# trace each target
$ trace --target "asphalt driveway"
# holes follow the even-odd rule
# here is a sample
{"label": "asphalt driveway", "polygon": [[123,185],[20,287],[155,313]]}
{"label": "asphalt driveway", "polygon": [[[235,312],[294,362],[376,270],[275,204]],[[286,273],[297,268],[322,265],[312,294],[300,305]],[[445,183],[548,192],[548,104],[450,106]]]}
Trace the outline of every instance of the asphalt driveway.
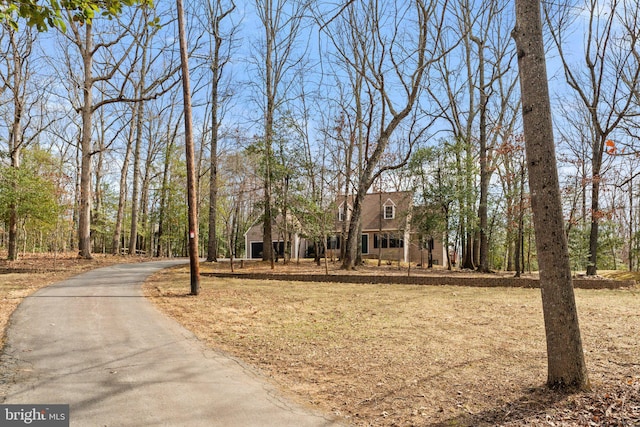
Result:
{"label": "asphalt driveway", "polygon": [[141,284],[147,276],[160,269],[186,261],[178,260],[112,266],[88,272],[43,289],[23,301],[11,320],[5,349],[0,359],[0,372],[4,372],[2,394],[6,395],[4,404],[69,404],[71,426],[261,426],[338,426],[337,422],[293,403],[285,398],[254,371],[237,360],[207,349],[189,332],[157,311],[142,295]]}

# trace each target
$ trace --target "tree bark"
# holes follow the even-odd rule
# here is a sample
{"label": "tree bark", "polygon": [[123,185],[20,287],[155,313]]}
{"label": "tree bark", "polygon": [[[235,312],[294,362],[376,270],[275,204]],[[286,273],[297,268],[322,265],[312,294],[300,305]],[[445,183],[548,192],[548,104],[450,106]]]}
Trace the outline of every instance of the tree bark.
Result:
{"label": "tree bark", "polygon": [[[10,160],[10,165],[16,172],[20,168],[22,143],[22,117],[25,101],[25,95],[20,93],[21,89],[24,85],[23,78],[28,78],[23,72],[25,63],[27,59],[23,57],[19,49],[20,41],[16,39],[16,34],[14,30],[9,30],[9,39],[11,47],[13,60],[12,81],[11,87],[13,107],[13,122],[11,126],[8,140]],[[11,203],[9,207],[9,227],[8,260],[17,260],[18,256],[18,207],[16,203]],[[13,191],[17,193],[19,190],[15,181]],[[7,58],[7,72],[10,68],[9,61]],[[27,51],[31,51],[29,40]]]}
{"label": "tree bark", "polygon": [[130,158],[132,150],[134,128],[131,126],[127,142],[119,183],[119,193],[118,206],[115,225],[112,240],[112,255],[118,255],[122,246],[121,243],[122,227],[123,223],[127,192],[127,181]]}
{"label": "tree bark", "polygon": [[130,232],[128,246],[129,255],[135,255],[136,253],[138,238],[139,192],[140,194],[140,162],[142,139],[143,112],[144,108],[143,103],[141,102],[136,105],[135,112],[135,117],[134,121],[136,130],[135,145],[133,152],[133,171],[131,201],[131,217]]}
{"label": "tree bark", "polygon": [[208,226],[209,224],[207,255],[207,262],[213,262],[217,261],[218,250],[217,237],[217,226],[216,222],[218,198],[218,153],[219,111],[219,85],[224,64],[221,59],[220,54],[221,47],[224,40],[221,34],[220,22],[235,9],[235,5],[232,1],[230,8],[224,11],[220,11],[220,1],[210,6],[209,15],[211,30],[214,38],[213,55],[211,59],[211,135],[210,158],[209,213]]}
{"label": "tree bark", "polygon": [[540,271],[540,279],[547,346],[548,370],[547,385],[552,388],[569,389],[589,389],[589,383],[583,351],[573,288],[567,242],[564,230],[563,217],[556,160],[541,20],[540,1],[516,0],[516,25],[512,33],[516,42],[521,86],[525,141],[537,248]]}
{"label": "tree bark", "polygon": [[[143,124],[145,109],[145,105],[143,101],[139,101],[134,110],[134,117],[132,121],[134,124],[136,132],[133,165],[133,181],[131,199],[131,220],[129,242],[129,256],[135,256],[138,245],[138,219],[140,206],[139,206],[140,182],[140,165],[141,161],[140,156],[143,137]],[[136,85],[136,93],[139,97],[142,96],[145,89],[146,80],[148,55],[147,52],[151,38],[146,36],[145,37],[142,47],[142,61],[139,80]]]}
{"label": "tree bark", "polygon": [[479,139],[480,181],[480,193],[478,210],[479,228],[479,237],[478,248],[479,248],[477,268],[479,272],[485,273],[489,271],[488,255],[489,249],[487,233],[488,225],[488,202],[489,182],[491,175],[488,168],[487,129],[487,110],[488,98],[487,94],[488,86],[485,82],[485,71],[484,48],[483,42],[475,38],[471,38],[478,44],[479,76],[479,88],[480,92],[479,111],[480,116],[479,131]]}
{"label": "tree bark", "polygon": [[589,276],[594,276],[597,272],[597,259],[598,245],[599,223],[599,210],[600,176],[595,174],[594,175],[591,196],[591,225],[589,237],[589,262],[585,273]]}
{"label": "tree bark", "polygon": [[81,49],[84,69],[83,98],[83,104],[81,110],[82,124],[81,147],[80,203],[79,210],[78,238],[79,256],[86,259],[92,259],[92,251],[90,238],[91,208],[92,190],[91,186],[92,164],[91,160],[92,154],[91,126],[93,111],[93,100],[92,96],[93,84],[92,70],[93,54],[93,49],[92,26],[88,23],[85,27],[85,37],[84,46],[78,41],[78,45]]}
{"label": "tree bark", "polygon": [[[18,247],[17,243],[18,239],[18,217],[17,210],[18,208],[16,203],[11,203],[9,207],[9,230],[8,253],[7,259],[12,261],[18,259]],[[11,167],[17,171],[20,166],[20,149],[19,145],[15,144],[15,131],[20,128],[20,124],[14,122],[13,129],[14,134],[9,138],[14,147],[11,147]],[[19,191],[18,187],[14,187],[14,191]],[[17,182],[12,185],[17,186]]]}

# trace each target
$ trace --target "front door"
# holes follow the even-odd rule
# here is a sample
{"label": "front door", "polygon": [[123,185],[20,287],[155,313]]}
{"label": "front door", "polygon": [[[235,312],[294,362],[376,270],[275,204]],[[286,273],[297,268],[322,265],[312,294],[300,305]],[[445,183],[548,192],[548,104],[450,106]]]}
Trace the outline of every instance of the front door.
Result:
{"label": "front door", "polygon": [[368,246],[368,239],[369,235],[367,234],[362,234],[361,240],[362,248],[362,254],[367,254],[369,253]]}

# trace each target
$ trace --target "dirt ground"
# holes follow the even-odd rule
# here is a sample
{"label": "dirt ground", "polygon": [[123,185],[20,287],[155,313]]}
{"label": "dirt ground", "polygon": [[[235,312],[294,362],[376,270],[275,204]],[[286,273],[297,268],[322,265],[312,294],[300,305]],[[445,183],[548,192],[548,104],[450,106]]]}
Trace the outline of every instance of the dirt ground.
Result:
{"label": "dirt ground", "polygon": [[[584,346],[593,392],[563,395],[546,390],[546,352],[539,290],[512,288],[475,288],[440,286],[337,284],[212,278],[202,275],[200,297],[190,297],[187,267],[156,274],[145,288],[152,301],[211,346],[256,367],[285,391],[300,401],[358,426],[551,426],[640,426],[640,293],[638,289],[604,290],[576,290]],[[276,266],[276,272],[319,272],[308,263],[300,265]],[[396,265],[379,268],[368,267],[355,274],[400,274]],[[228,263],[202,264],[202,272],[230,270]],[[270,271],[268,264],[245,264],[245,272]],[[472,273],[424,272],[420,274],[474,274]]]}

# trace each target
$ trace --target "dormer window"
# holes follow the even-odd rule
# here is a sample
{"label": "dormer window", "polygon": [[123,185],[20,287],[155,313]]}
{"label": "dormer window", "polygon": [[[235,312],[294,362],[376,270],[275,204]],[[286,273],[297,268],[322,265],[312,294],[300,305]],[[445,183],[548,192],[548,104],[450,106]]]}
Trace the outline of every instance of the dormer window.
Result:
{"label": "dormer window", "polygon": [[383,218],[387,220],[396,218],[395,217],[395,205],[390,199],[388,200],[387,200],[383,206]]}

